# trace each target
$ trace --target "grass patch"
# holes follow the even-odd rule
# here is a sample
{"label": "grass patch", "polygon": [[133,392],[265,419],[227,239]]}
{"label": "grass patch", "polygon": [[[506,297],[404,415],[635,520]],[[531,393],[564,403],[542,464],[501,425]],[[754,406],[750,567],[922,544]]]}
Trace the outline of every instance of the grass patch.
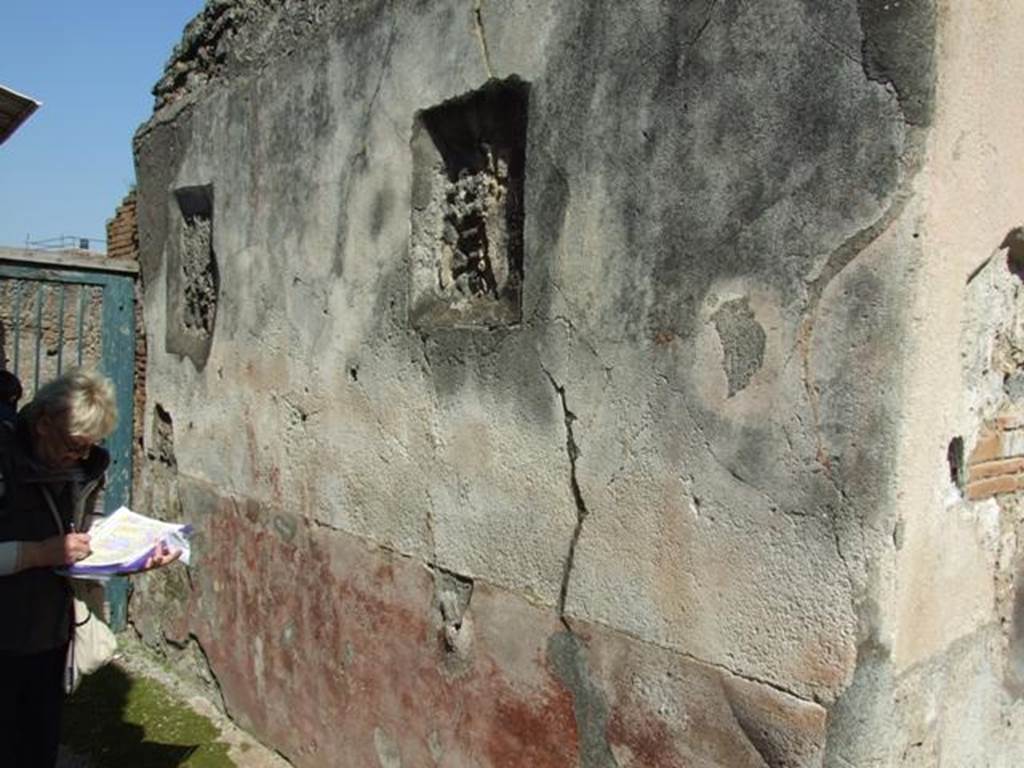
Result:
{"label": "grass patch", "polygon": [[65,703],[61,741],[75,753],[88,757],[96,768],[119,768],[123,766],[144,766],[148,768],[235,768],[235,763],[229,758],[227,745],[217,741],[219,730],[206,718],[197,714],[178,700],[160,683],[144,677],[132,677],[116,665],[111,664],[83,680],[79,690]]}

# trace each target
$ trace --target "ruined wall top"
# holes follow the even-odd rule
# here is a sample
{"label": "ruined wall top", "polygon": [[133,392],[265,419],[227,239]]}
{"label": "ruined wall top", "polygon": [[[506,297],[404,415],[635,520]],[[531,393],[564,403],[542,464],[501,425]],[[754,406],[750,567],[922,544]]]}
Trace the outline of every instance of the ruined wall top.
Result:
{"label": "ruined wall top", "polygon": [[153,87],[156,111],[194,95],[205,85],[232,74],[260,69],[277,59],[309,45],[309,40],[341,25],[361,24],[378,15],[382,4],[379,0],[349,0],[345,2],[325,2],[321,0],[209,0],[203,10],[186,26],[181,39],[172,52],[161,78]]}

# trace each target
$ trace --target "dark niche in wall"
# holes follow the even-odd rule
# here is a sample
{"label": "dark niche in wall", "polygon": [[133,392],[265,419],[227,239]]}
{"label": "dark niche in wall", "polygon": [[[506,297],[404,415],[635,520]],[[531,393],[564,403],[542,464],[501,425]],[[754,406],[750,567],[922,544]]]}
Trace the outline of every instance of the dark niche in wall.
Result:
{"label": "dark niche in wall", "polygon": [[198,368],[205,367],[215,327],[219,286],[219,273],[214,248],[213,209],[214,195],[212,185],[180,187],[174,193],[177,210],[177,237],[172,236],[169,241],[167,272],[167,307],[170,320],[167,329],[166,344],[169,352],[188,356]]}
{"label": "dark niche in wall", "polygon": [[419,329],[513,326],[520,321],[523,278],[524,173],[529,84],[515,77],[500,81],[494,79],[477,90],[419,113],[415,118],[412,137],[413,173],[411,228],[411,263],[412,297],[409,321]]}

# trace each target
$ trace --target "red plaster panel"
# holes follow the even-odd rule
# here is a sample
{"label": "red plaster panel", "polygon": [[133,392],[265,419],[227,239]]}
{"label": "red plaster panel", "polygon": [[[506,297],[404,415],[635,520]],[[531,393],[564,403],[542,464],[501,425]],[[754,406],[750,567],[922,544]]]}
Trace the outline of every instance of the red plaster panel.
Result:
{"label": "red plaster panel", "polygon": [[[183,513],[199,525],[188,612],[172,603],[162,607],[162,618],[178,635],[194,633],[204,648],[232,717],[304,768],[392,765],[396,753],[405,767],[488,768],[569,768],[580,764],[582,727],[592,739],[604,740],[622,768],[760,768],[769,754],[777,765],[799,767],[819,765],[825,716],[822,708],[601,627],[573,625],[582,646],[582,681],[569,682],[553,668],[551,639],[566,631],[552,611],[480,582],[476,583],[460,629],[472,638],[466,657],[454,657],[445,645],[432,572],[424,563],[379,549],[350,536],[284,516],[256,503],[220,498],[208,486],[182,480]],[[577,724],[577,716],[591,717],[590,724]],[[137,608],[152,612],[155,605],[142,603]]]}

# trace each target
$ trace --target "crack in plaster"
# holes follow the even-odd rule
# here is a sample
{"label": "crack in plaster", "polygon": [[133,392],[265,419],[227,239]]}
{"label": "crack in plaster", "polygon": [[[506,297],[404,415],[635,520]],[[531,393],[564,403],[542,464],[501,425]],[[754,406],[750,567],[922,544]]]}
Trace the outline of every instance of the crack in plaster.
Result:
{"label": "crack in plaster", "polygon": [[808,283],[804,317],[800,325],[795,346],[801,357],[802,379],[812,418],[812,428],[816,445],[815,459],[824,470],[839,494],[845,497],[836,480],[821,434],[820,415],[820,392],[813,380],[811,365],[813,337],[822,296],[831,283],[885,233],[904,212],[912,196],[912,185],[923,164],[923,137],[912,134],[908,138],[908,145],[899,162],[905,164],[904,175],[890,203],[876,220],[853,233],[829,254],[815,278]]}
{"label": "crack in plaster", "polygon": [[656,643],[637,638],[642,642],[655,646],[676,654],[693,662],[716,670],[746,682],[770,688],[776,692],[790,697],[803,703],[821,706],[819,702],[809,697],[801,695],[790,689],[778,683],[760,678],[752,675],[738,672],[723,664],[704,659],[688,652],[662,646]]}
{"label": "crack in plaster", "polygon": [[714,13],[720,0],[713,0],[707,14],[707,16],[701,26],[694,35],[687,43],[687,46],[693,46],[699,41],[712,22]]}
{"label": "crack in plaster", "polygon": [[673,391],[680,395],[682,404],[690,420],[700,435],[702,442],[710,457],[732,477],[764,499],[768,502],[772,511],[777,511],[781,509],[781,505],[766,491],[740,475],[737,471],[717,455],[703,426],[697,418],[686,398],[686,393],[670,387]]}
{"label": "crack in plaster", "polygon": [[570,486],[577,512],[577,518],[566,559],[557,604],[559,619],[569,633],[574,632],[568,622],[565,611],[568,589],[572,570],[574,566],[576,549],[581,535],[584,522],[589,514],[578,483],[576,462],[579,456],[579,450],[574,437],[573,422],[578,418],[568,407],[564,386],[559,385],[550,372],[542,366],[544,372],[556,393],[562,408],[566,433],[566,449],[570,464]]}
{"label": "crack in plaster", "polygon": [[[805,704],[821,705],[815,699],[801,694],[779,683],[735,670],[721,663],[714,662],[678,648],[646,638],[628,630],[588,617],[587,624],[598,627],[642,645],[663,651],[746,682],[766,687]],[[564,613],[564,605],[575,548],[583,522],[587,514],[584,507],[583,517],[579,518],[570,548],[563,580],[563,590],[559,598],[559,620],[570,635],[576,636]],[[462,580],[476,584],[485,584],[494,589],[508,592],[507,588],[484,579],[454,571],[436,562],[427,561],[423,563],[429,570],[444,572]],[[400,551],[389,545],[359,535],[364,542],[381,551],[407,559],[414,559],[414,555]],[[350,535],[355,535],[334,525],[314,520],[314,526]],[[564,388],[560,387],[549,373],[544,370],[560,398],[564,403]],[[567,447],[574,444],[567,434]],[[567,415],[573,413],[566,408]]]}
{"label": "crack in plaster", "polygon": [[840,44],[830,38],[817,27],[808,22],[805,22],[807,27],[815,37],[819,39],[843,58],[855,64],[862,69],[865,65],[863,59],[858,57],[847,50]]}
{"label": "crack in plaster", "polygon": [[328,522],[314,518],[309,521],[316,528],[324,529],[332,532],[344,534],[360,540],[371,548],[406,559],[411,559],[416,558],[414,554],[405,552],[392,545],[383,542],[361,533],[356,533],[333,523]]}
{"label": "crack in plaster", "polygon": [[[431,399],[430,422],[430,435],[431,443],[435,451],[441,443],[438,416],[441,408],[433,378],[432,363],[428,350],[428,336],[423,333],[416,333],[415,337],[420,341],[419,347],[423,359],[419,363],[424,376],[430,385],[428,389]],[[432,559],[437,562],[437,541],[435,529],[435,511],[434,499],[428,486],[425,493],[427,499],[426,524],[429,540],[429,546]]]}
{"label": "crack in plaster", "polygon": [[363,147],[359,152],[365,154],[365,141],[372,115],[383,84],[384,79],[390,67],[394,43],[397,36],[398,19],[394,11],[394,3],[391,3],[390,9],[393,20],[389,33],[385,50],[382,59],[381,69],[375,87],[363,116],[363,125],[360,133],[363,138]]}
{"label": "crack in plaster", "polygon": [[615,626],[589,616],[585,621],[590,626],[598,627],[642,645],[668,653],[704,667],[709,668],[746,682],[769,688],[778,693],[782,694],[802,703],[822,706],[820,701],[807,695],[803,695],[777,682],[762,678],[746,673],[739,672],[722,663],[712,661],[676,647],[641,636],[630,630]]}
{"label": "crack in plaster", "polygon": [[[799,351],[801,363],[801,377],[811,415],[811,427],[816,448],[815,461],[821,466],[839,501],[844,504],[850,500],[835,473],[826,449],[821,427],[820,389],[814,380],[812,368],[812,348],[815,328],[822,298],[826,290],[840,274],[866,252],[868,248],[884,235],[904,212],[912,196],[912,185],[921,167],[923,154],[920,137],[911,135],[908,140],[909,145],[900,161],[907,163],[905,174],[890,203],[876,220],[846,238],[828,257],[818,274],[807,286],[806,308],[798,332],[795,346]],[[843,565],[850,593],[851,610],[854,616],[859,616],[854,571],[842,548],[839,526],[839,508],[831,508],[830,514],[836,551]],[[863,529],[863,520],[858,517],[862,540],[866,539]]]}
{"label": "crack in plaster", "polygon": [[[360,128],[355,134],[360,144],[358,149],[352,153],[347,162],[347,170],[339,185],[339,192],[342,201],[348,201],[354,182],[355,173],[362,165],[365,169],[367,162],[368,144],[367,140],[374,111],[385,77],[390,68],[393,48],[397,33],[398,20],[393,11],[394,2],[390,6],[394,20],[389,31],[387,43],[381,61],[380,73],[363,115]],[[339,247],[338,252],[335,254],[331,270],[332,276],[336,277],[342,273],[344,260],[343,250]],[[343,230],[347,230],[347,205],[342,205],[339,217]]]}
{"label": "crack in plaster", "polygon": [[[606,388],[609,383],[614,366],[608,364],[603,358],[594,343],[584,335],[580,333],[574,322],[567,316],[559,313],[553,316],[552,320],[563,324],[574,338],[578,338],[601,365],[604,371]],[[571,311],[579,317],[583,314],[565,292],[557,281],[552,280],[550,284],[557,293],[561,296],[562,300]]]}
{"label": "crack in plaster", "polygon": [[482,0],[474,0],[473,13],[475,33],[478,41],[484,66],[488,79],[492,79],[494,77],[483,21],[483,5]]}

